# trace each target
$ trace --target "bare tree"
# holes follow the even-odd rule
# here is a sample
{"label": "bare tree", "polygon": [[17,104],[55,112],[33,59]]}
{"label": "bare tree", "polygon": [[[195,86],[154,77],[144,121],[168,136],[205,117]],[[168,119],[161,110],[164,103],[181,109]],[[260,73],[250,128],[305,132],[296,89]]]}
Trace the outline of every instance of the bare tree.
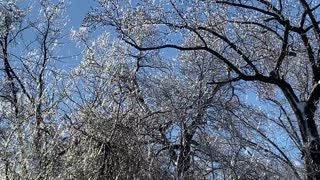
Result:
{"label": "bare tree", "polygon": [[[320,169],[318,121],[319,115],[318,104],[320,83],[318,7],[318,2],[301,0],[294,2],[290,0],[269,1],[265,0],[225,0],[219,1],[199,0],[181,1],[169,0],[157,1],[146,0],[132,1],[98,0],[98,6],[88,13],[78,31],[71,30],[71,37],[82,49],[80,65],[68,72],[70,65],[63,49],[67,30],[65,26],[68,21],[65,1],[42,0],[38,2],[9,0],[0,3],[0,82],[0,179],[186,179],[305,179],[312,180],[320,178]],[[99,35],[100,28],[108,30]]]}
{"label": "bare tree", "polygon": [[[1,35],[0,39],[1,53],[1,78],[2,82],[1,93],[1,127],[3,127],[1,141],[1,156],[3,168],[5,179],[48,179],[49,176],[53,177],[57,175],[58,163],[58,156],[62,143],[62,126],[58,111],[60,102],[63,98],[59,90],[60,84],[61,74],[54,66],[60,58],[56,53],[56,47],[62,37],[63,19],[59,19],[63,13],[65,7],[63,1],[54,4],[48,1],[44,0],[25,8],[20,8],[20,4],[15,1],[10,1],[0,2],[1,14]],[[39,16],[32,15],[36,10],[33,6],[39,8],[40,12]],[[28,5],[32,5],[30,0]]]}
{"label": "bare tree", "polygon": [[[123,41],[140,51],[146,52],[169,48],[173,48],[180,51],[204,51],[218,59],[225,67],[225,76],[211,81],[214,85],[228,82],[232,84],[238,81],[253,82],[261,88],[269,89],[262,98],[269,99],[281,108],[282,113],[294,113],[295,117],[288,115],[288,122],[290,127],[290,132],[297,142],[305,163],[305,176],[309,179],[320,179],[319,167],[320,163],[319,154],[319,136],[315,114],[317,110],[317,106],[320,95],[319,90],[319,35],[320,31],[317,16],[319,4],[315,1],[308,1],[302,0],[295,2],[289,0],[269,1],[262,0],[250,1],[152,1],[145,0],[133,3],[122,1],[99,0],[100,6],[86,18],[86,25],[93,26],[99,24],[114,27]],[[212,61],[209,57],[206,61]]]}

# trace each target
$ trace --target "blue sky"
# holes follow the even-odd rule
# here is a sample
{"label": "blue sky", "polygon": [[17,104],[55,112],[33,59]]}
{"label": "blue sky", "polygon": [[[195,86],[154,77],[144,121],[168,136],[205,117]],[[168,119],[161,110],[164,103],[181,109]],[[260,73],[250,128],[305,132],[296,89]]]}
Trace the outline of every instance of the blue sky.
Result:
{"label": "blue sky", "polygon": [[[66,14],[68,15],[69,21],[65,29],[66,37],[70,38],[70,34],[71,30],[78,30],[81,25],[83,20],[88,12],[90,12],[91,8],[96,6],[97,2],[94,0],[69,0],[70,3],[67,6],[67,10]],[[67,43],[64,48],[65,48],[67,56],[72,56],[81,53],[82,49],[77,47],[75,42],[71,41],[71,39],[67,39],[66,41]],[[81,60],[81,55],[70,59],[68,59],[74,62],[70,63],[67,63],[68,68],[73,68],[69,65],[74,65],[73,67],[79,64]]]}
{"label": "blue sky", "polygon": [[70,3],[67,8],[67,14],[69,14],[70,22],[69,26],[74,26],[72,27],[78,28],[81,24],[82,21],[86,14],[86,13],[90,11],[91,7],[93,7],[97,4],[96,1],[92,0],[70,0]]}

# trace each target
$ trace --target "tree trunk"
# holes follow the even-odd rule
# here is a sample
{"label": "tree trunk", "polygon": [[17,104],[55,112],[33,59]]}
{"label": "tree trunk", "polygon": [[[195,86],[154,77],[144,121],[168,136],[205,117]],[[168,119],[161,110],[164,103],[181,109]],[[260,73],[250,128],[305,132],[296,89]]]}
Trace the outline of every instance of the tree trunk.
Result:
{"label": "tree trunk", "polygon": [[315,138],[316,137],[308,137],[308,142],[305,143],[305,148],[306,146],[305,153],[305,161],[307,173],[308,180],[320,180],[320,148],[319,137]]}
{"label": "tree trunk", "polygon": [[305,156],[305,160],[307,173],[307,179],[310,180],[320,180],[320,168],[319,170],[320,164],[320,144],[318,140],[314,141],[311,141],[309,147],[307,151],[308,154]]}
{"label": "tree trunk", "polygon": [[314,119],[315,105],[313,102],[311,105],[307,105],[304,110],[304,114],[306,118],[303,121],[305,125],[305,131],[303,134],[307,137],[303,138],[304,142],[305,150],[305,160],[307,175],[307,179],[310,180],[320,180],[320,145],[318,129]]}
{"label": "tree trunk", "polygon": [[[317,98],[313,97],[309,97],[308,101],[304,102],[305,101],[299,101],[298,97],[297,97],[289,84],[282,80],[278,85],[281,89],[293,110],[298,121],[300,131],[303,144],[303,148],[304,158],[305,162],[306,176],[308,180],[320,180],[320,140],[318,131],[317,126],[315,122],[314,115],[316,111],[317,107],[316,108],[317,102]],[[317,91],[320,89],[315,89],[312,91]],[[319,88],[319,86],[316,87]]]}
{"label": "tree trunk", "polygon": [[190,167],[190,144],[185,145],[187,146],[183,146],[181,151],[180,152],[180,153],[177,164],[177,168],[178,178],[180,179],[184,179],[184,177],[188,171]]}

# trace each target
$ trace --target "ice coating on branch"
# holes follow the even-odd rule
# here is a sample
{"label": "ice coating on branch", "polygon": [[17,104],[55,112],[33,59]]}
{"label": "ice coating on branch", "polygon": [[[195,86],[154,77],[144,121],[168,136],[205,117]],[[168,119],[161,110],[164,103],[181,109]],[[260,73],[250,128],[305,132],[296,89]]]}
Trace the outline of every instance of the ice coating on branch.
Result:
{"label": "ice coating on branch", "polygon": [[305,114],[305,109],[307,105],[307,103],[303,101],[298,103],[297,102],[297,107],[299,111],[303,114]]}

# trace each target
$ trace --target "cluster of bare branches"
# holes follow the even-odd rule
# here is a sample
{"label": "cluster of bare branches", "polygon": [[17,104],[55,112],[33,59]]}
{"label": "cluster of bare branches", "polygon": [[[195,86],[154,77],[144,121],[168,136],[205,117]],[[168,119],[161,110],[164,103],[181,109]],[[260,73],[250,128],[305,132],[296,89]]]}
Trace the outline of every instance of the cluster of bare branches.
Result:
{"label": "cluster of bare branches", "polygon": [[69,35],[66,28],[68,3],[62,0],[58,1],[42,0],[38,2],[7,0],[0,2],[0,48],[0,179],[10,180],[17,179],[172,179],[186,180],[197,179],[279,179],[315,180],[320,179],[320,159],[319,112],[318,103],[320,96],[320,51],[319,2],[310,0],[229,0],[192,0],[188,1],[168,0],[97,0],[97,5],[87,14],[79,30],[72,30],[71,39],[77,43],[82,51],[81,62],[73,69],[75,59],[66,56],[64,43]]}

